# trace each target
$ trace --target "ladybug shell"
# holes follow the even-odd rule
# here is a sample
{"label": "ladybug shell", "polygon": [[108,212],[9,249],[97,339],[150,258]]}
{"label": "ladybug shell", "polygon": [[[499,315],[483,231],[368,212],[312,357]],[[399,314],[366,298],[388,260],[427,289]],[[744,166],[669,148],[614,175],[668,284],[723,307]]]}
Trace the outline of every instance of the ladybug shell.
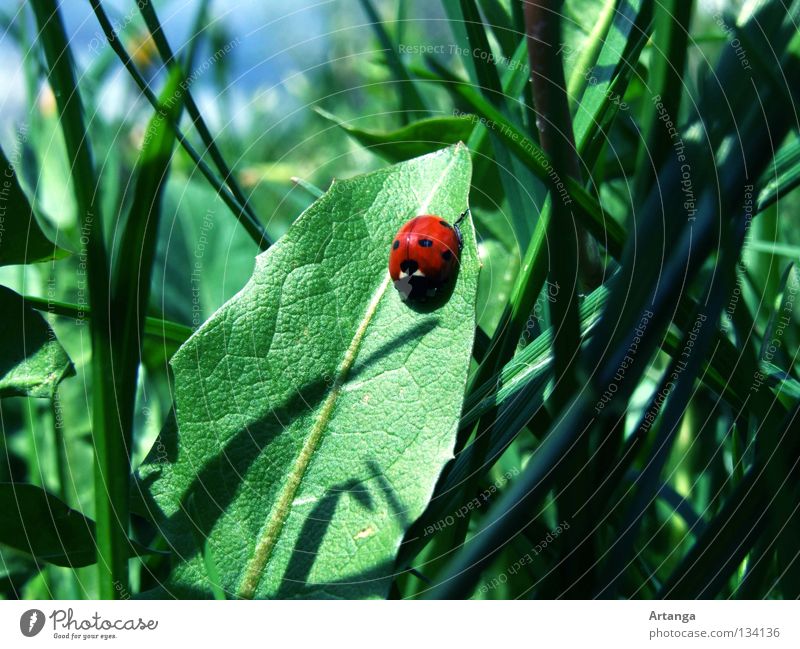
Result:
{"label": "ladybug shell", "polygon": [[389,270],[391,278],[403,299],[423,299],[431,297],[457,273],[460,258],[461,242],[460,233],[457,228],[438,216],[432,215],[422,215],[411,219],[400,228],[392,242],[389,260]]}

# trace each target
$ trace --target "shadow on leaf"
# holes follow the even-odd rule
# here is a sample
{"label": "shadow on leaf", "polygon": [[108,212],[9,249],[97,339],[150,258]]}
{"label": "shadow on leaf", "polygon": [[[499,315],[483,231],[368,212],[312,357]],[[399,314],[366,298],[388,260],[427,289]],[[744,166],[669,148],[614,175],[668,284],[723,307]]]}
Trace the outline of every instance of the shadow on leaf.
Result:
{"label": "shadow on leaf", "polygon": [[[136,510],[157,525],[176,554],[177,561],[187,561],[198,553],[197,537],[212,538],[212,529],[238,496],[242,498],[242,486],[252,465],[279,436],[289,423],[298,417],[311,416],[330,392],[331,380],[320,378],[301,387],[285,402],[272,408],[259,419],[244,426],[227,440],[222,449],[202,466],[181,495],[178,510],[169,516],[163,512],[152,495],[152,487],[177,462],[181,443],[179,430],[172,411],[144,464],[157,468],[142,479],[137,477],[134,489],[134,502],[138,498]],[[355,481],[329,491],[314,509],[305,523],[287,573],[287,580],[305,583],[313,562],[306,561],[309,551],[312,555],[319,548],[336,505],[342,493],[354,493]],[[388,354],[406,345],[412,345],[436,327],[439,319],[432,316],[378,348],[353,367],[347,378],[350,382]],[[383,479],[384,489],[391,507],[399,512],[401,508],[396,496],[392,499],[393,490]],[[372,508],[372,497],[362,489],[355,497],[366,508]],[[379,466],[371,464],[370,470],[379,481],[382,477]],[[269,512],[264,510],[263,521],[267,519]],[[189,501],[193,505],[189,514]]]}

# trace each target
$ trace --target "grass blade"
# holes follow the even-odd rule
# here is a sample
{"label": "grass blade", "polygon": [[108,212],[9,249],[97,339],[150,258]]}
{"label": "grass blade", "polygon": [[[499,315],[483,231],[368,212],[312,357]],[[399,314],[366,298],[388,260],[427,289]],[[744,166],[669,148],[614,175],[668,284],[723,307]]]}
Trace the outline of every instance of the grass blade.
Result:
{"label": "grass blade", "polygon": [[566,93],[563,66],[558,46],[561,36],[561,0],[541,4],[525,3],[529,59],[532,72],[533,91],[542,148],[552,163],[550,178],[551,217],[548,226],[548,244],[558,249],[559,254],[550,257],[550,283],[559,289],[550,304],[551,319],[555,327],[553,342],[556,387],[554,393],[556,409],[567,400],[567,395],[574,393],[577,382],[575,371],[579,349],[579,325],[577,301],[578,277],[576,270],[585,274],[589,269],[585,241],[581,240],[582,227],[578,225],[569,206],[570,200],[563,200],[558,194],[559,179],[569,177],[580,180],[580,169]]}
{"label": "grass blade", "polygon": [[417,117],[424,117],[428,112],[426,106],[407,70],[404,63],[385,28],[381,19],[370,0],[360,0],[361,5],[368,18],[384,52],[387,62],[397,81],[403,113],[403,119],[407,122]]}
{"label": "grass blade", "polygon": [[570,76],[566,89],[566,93],[571,103],[575,106],[580,105],[582,96],[588,84],[587,75],[595,65],[596,60],[599,56],[604,44],[607,40],[615,15],[619,10],[620,1],[616,0],[605,0],[597,21],[591,31],[578,60]]}
{"label": "grass blade", "polygon": [[[249,216],[247,223],[250,228],[254,223],[259,223],[256,216],[249,207],[246,197],[236,181],[235,176],[226,163],[213,138],[192,96],[189,85],[185,83],[182,87],[183,93],[183,98],[188,113],[216,167],[233,195]],[[172,50],[165,36],[155,10],[149,0],[142,0],[137,5],[159,51],[161,57],[169,70],[176,62]],[[266,246],[266,241],[256,240],[260,247]]]}
{"label": "grass blade", "polygon": [[[255,215],[246,203],[241,203],[227,186],[202,159],[199,154],[189,142],[176,123],[172,125],[177,139],[194,163],[242,225],[261,250],[266,250],[272,241]],[[142,75],[137,69],[121,42],[120,35],[116,32],[102,6],[100,0],[90,0],[93,9],[107,41],[146,98],[155,110],[159,110],[159,102]]]}
{"label": "grass blade", "polygon": [[512,24],[512,18],[507,12],[500,0],[480,0],[480,6],[486,18],[486,23],[490,28],[501,48],[503,55],[507,58],[512,58],[516,49],[521,36],[514,28]]}
{"label": "grass blade", "polygon": [[652,453],[645,465],[638,481],[633,503],[629,507],[621,535],[615,542],[607,563],[606,578],[601,581],[601,596],[615,596],[618,582],[626,566],[626,558],[634,555],[634,543],[641,523],[647,510],[658,494],[661,482],[660,477],[694,390],[695,382],[702,367],[702,362],[710,349],[717,331],[717,323],[736,271],[736,265],[746,232],[746,220],[741,218],[737,230],[723,252],[719,263],[720,272],[712,275],[705,299],[696,316],[693,327],[685,332],[680,356],[675,356],[667,372],[670,379],[667,404],[663,413],[658,435],[653,445]]}
{"label": "grass blade", "polygon": [[[666,581],[658,596],[662,598],[682,599],[709,598],[716,594],[756,541],[766,530],[775,508],[774,493],[771,489],[768,478],[783,458],[797,458],[800,435],[800,404],[798,404],[775,429],[775,438],[780,444],[764,451],[764,456],[749,470],[728,499],[720,512],[708,525],[705,531]],[[781,473],[785,480],[789,480],[789,475]],[[781,488],[788,489],[785,481]],[[791,470],[796,470],[796,461]]]}
{"label": "grass blade", "polygon": [[183,75],[179,66],[173,66],[161,95],[159,109],[150,121],[135,170],[134,196],[122,232],[118,251],[112,249],[111,270],[112,295],[111,308],[116,315],[112,338],[114,350],[116,389],[116,410],[127,447],[131,447],[134,429],[134,414],[137,391],[137,383],[144,342],[144,322],[149,303],[153,265],[162,213],[162,205],[175,139],[170,124],[178,122],[183,105]]}
{"label": "grass blade", "polygon": [[[175,322],[154,317],[146,316],[144,323],[144,334],[168,342],[176,346],[183,344],[192,332],[191,327]],[[46,311],[61,316],[79,320],[85,318],[92,319],[92,313],[80,305],[33,296],[24,295],[23,299],[28,306],[39,311]]]}
{"label": "grass blade", "polygon": [[39,29],[39,38],[47,59],[49,79],[55,95],[60,117],[60,123],[70,160],[74,191],[79,213],[81,229],[86,241],[87,269],[90,307],[96,316],[90,323],[92,346],[92,373],[93,435],[96,461],[95,484],[95,502],[97,525],[97,545],[100,597],[113,600],[128,589],[128,568],[129,544],[127,538],[128,516],[129,463],[128,448],[116,417],[114,376],[108,369],[113,367],[110,334],[109,268],[97,193],[98,184],[68,43],[60,14],[54,0],[33,0],[32,5]]}
{"label": "grass blade", "polygon": [[[535,212],[531,200],[525,201],[523,197],[521,178],[515,169],[515,161],[494,130],[490,129],[488,133],[504,193],[509,205],[512,220],[520,249],[524,251],[530,239],[535,221]],[[466,68],[474,73],[475,85],[488,101],[494,105],[511,122],[514,106],[506,99],[497,69],[491,58],[479,56],[469,56],[470,65]],[[460,0],[459,5],[461,16],[455,20],[462,23],[466,31],[470,52],[481,52],[492,53],[481,17],[474,0]],[[456,13],[455,6],[451,12]]]}
{"label": "grass blade", "polygon": [[760,182],[761,190],[759,194],[757,211],[762,212],[775,203],[782,197],[786,196],[800,185],[800,138],[794,136],[791,141],[782,148],[774,158],[774,169],[769,169]]}
{"label": "grass blade", "polygon": [[655,14],[655,27],[651,62],[646,87],[649,98],[641,103],[643,108],[641,144],[637,159],[637,167],[640,171],[636,179],[635,195],[639,202],[643,201],[654,182],[656,170],[661,168],[674,143],[672,134],[669,129],[664,127],[662,115],[677,122],[684,83],[683,74],[687,53],[690,20],[694,6],[694,0],[670,0],[664,3],[656,3]]}

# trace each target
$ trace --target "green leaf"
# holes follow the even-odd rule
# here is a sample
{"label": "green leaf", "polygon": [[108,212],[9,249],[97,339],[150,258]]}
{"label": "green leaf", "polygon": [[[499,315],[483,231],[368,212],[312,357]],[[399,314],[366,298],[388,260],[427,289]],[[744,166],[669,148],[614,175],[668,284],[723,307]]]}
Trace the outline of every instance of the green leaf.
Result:
{"label": "green leaf", "polygon": [[[209,565],[214,566],[225,592],[242,597],[386,597],[396,554],[405,531],[425,508],[443,466],[452,456],[474,337],[478,261],[472,221],[464,220],[461,266],[452,294],[419,307],[402,302],[387,274],[388,248],[398,228],[414,214],[435,213],[454,221],[466,206],[471,170],[469,152],[462,145],[336,184],[298,219],[281,240],[258,259],[252,280],[193,335],[173,358],[177,428],[168,426],[138,474],[158,524],[179,558],[165,587],[172,596],[211,596]],[[197,535],[208,541],[199,549]]]}
{"label": "green leaf", "polygon": [[614,120],[621,110],[627,110],[628,106],[623,100],[627,89],[636,71],[636,63],[649,37],[650,3],[643,0],[631,0],[624,3],[615,14],[611,28],[605,38],[597,59],[586,71],[579,68],[591,62],[582,56],[577,61],[579,75],[589,82],[576,108],[574,122],[575,138],[582,159],[592,168],[600,149],[607,144],[609,131]]}
{"label": "green leaf", "polygon": [[[605,0],[595,22],[591,23],[591,31],[577,58],[575,52],[563,42],[561,46],[565,61],[565,73],[568,66],[571,71],[567,76],[568,81],[567,94],[571,103],[578,104],[584,91],[588,84],[588,79],[592,77],[592,68],[598,61],[598,56],[605,47],[609,38],[615,35],[608,33],[616,15],[620,15],[617,0]],[[610,75],[614,68],[610,72],[604,70],[603,73]],[[564,23],[570,23],[566,19]],[[583,11],[584,16],[588,13]]]}
{"label": "green leaf", "polygon": [[22,599],[21,589],[38,571],[35,563],[29,555],[0,544],[0,597],[7,599]]}
{"label": "green leaf", "polygon": [[512,57],[517,46],[518,35],[512,23],[512,18],[508,13],[500,0],[480,0],[479,4],[486,18],[486,24],[491,30],[498,42],[505,57],[510,58]]}
{"label": "green leaf", "polygon": [[[0,543],[32,555],[38,561],[43,561],[60,566],[82,567],[94,564],[96,560],[95,522],[59,499],[36,485],[24,483],[0,483]],[[130,556],[149,554],[154,552],[134,541],[129,541]]]}
{"label": "green leaf", "polygon": [[37,559],[57,565],[79,567],[93,564],[96,560],[94,533],[94,522],[68,506],[62,501],[37,486],[30,484],[0,483],[0,541],[16,549],[29,553]]}
{"label": "green leaf", "polygon": [[19,264],[28,264],[63,257],[68,253],[57,246],[46,237],[37,222],[30,204],[19,184],[16,172],[0,147],[0,160],[2,179],[0,183],[0,265]]}
{"label": "green leaf", "polygon": [[400,129],[386,132],[359,129],[352,126],[327,111],[317,107],[316,111],[320,116],[342,128],[345,132],[363,146],[390,162],[399,162],[430,153],[450,145],[467,140],[472,132],[476,122],[471,117],[437,117],[418,120]]}
{"label": "green leaf", "polygon": [[800,184],[800,139],[793,135],[788,143],[783,146],[776,155],[771,166],[766,171],[759,183],[761,188],[758,200],[758,211],[761,212],[774,203],[780,198],[786,196]]}
{"label": "green leaf", "polygon": [[17,396],[51,397],[60,381],[75,373],[72,363],[50,327],[41,315],[24,303],[23,298],[8,288],[0,286],[0,310],[3,314],[0,324],[0,337],[3,341],[0,351],[0,397]]}

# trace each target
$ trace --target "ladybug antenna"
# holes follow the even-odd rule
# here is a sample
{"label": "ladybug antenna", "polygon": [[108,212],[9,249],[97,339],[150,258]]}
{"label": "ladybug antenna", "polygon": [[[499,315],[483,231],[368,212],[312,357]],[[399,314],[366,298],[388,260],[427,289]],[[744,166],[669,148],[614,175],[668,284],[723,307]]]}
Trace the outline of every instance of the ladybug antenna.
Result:
{"label": "ladybug antenna", "polygon": [[469,207],[467,207],[467,208],[459,217],[455,222],[454,225],[457,226],[462,222],[470,211]]}

